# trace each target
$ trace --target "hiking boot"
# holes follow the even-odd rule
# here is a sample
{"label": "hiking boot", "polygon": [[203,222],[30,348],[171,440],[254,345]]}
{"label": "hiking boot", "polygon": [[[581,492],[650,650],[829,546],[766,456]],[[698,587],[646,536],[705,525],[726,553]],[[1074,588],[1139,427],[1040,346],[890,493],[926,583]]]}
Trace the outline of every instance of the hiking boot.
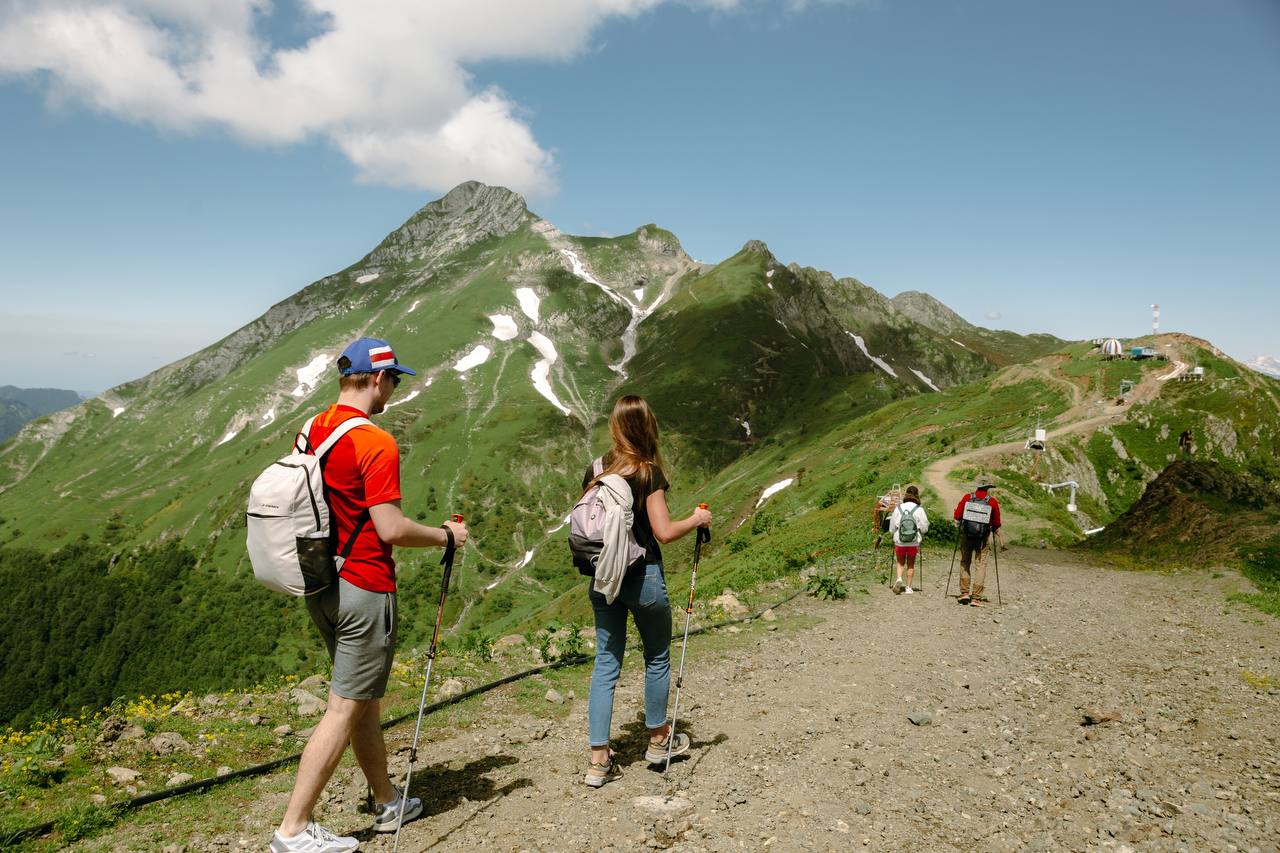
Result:
{"label": "hiking boot", "polygon": [[962,593],[957,600],[958,604],[963,605],[968,605],[971,603],[971,599],[968,594]]}
{"label": "hiking boot", "polygon": [[897,594],[903,592],[904,583],[901,577],[898,577],[894,582],[892,586],[893,591]]}
{"label": "hiking boot", "polygon": [[590,760],[583,782],[589,787],[598,788],[621,777],[622,773],[614,760],[615,753],[610,750],[608,763],[601,764]]}
{"label": "hiking boot", "polygon": [[[646,761],[651,764],[665,763],[667,758],[668,738],[658,743],[650,742],[645,754]],[[690,738],[685,733],[677,733],[671,748],[671,757],[673,758],[689,751],[690,747]]]}
{"label": "hiking boot", "polygon": [[407,824],[421,816],[423,811],[423,806],[420,798],[406,798],[397,786],[397,801],[390,803],[378,804],[379,812],[375,817],[372,829],[377,832],[395,832],[398,824],[400,811],[404,810],[403,824]]}
{"label": "hiking boot", "polygon": [[905,594],[912,594],[914,589],[910,586],[906,586],[904,590],[903,590]]}
{"label": "hiking boot", "polygon": [[338,836],[311,820],[302,832],[295,836],[289,837],[282,836],[277,829],[269,845],[270,853],[348,853],[359,849],[359,842],[357,838]]}

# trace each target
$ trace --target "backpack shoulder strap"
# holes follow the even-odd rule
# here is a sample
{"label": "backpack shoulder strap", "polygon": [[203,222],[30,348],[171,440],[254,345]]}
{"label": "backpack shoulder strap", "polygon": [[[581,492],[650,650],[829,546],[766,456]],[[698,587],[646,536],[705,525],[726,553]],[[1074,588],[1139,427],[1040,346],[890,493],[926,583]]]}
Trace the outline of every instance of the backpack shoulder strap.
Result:
{"label": "backpack shoulder strap", "polygon": [[302,453],[306,453],[310,447],[310,431],[316,416],[312,416],[303,426],[301,430],[295,437],[294,449],[298,452]]}
{"label": "backpack shoulder strap", "polygon": [[593,460],[592,464],[593,476],[596,477],[600,477],[603,472],[603,461],[602,457],[598,457]]}
{"label": "backpack shoulder strap", "polygon": [[344,421],[339,425],[335,429],[315,451],[317,457],[323,458],[341,438],[354,428],[365,425],[372,425],[371,421],[364,417],[354,417]]}

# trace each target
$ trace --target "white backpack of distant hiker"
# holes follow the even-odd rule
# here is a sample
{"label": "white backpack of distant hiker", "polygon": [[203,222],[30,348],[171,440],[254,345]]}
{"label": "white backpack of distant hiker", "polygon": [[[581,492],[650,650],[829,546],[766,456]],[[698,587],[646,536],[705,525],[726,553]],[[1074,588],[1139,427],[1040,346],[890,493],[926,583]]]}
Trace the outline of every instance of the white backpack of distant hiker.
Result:
{"label": "white backpack of distant hiker", "polygon": [[312,417],[297,436],[292,454],[275,462],[260,474],[250,489],[247,513],[247,549],[256,579],[271,590],[295,596],[310,596],[323,591],[333,583],[367,518],[367,513],[362,515],[355,529],[340,553],[335,556],[331,535],[329,508],[325,499],[321,462],[337,441],[354,428],[372,423],[367,418],[357,417],[344,420],[312,454],[308,449]]}
{"label": "white backpack of distant hiker", "polygon": [[[595,578],[593,588],[603,593],[610,604],[615,598],[626,570],[645,556],[646,551],[636,540],[633,529],[633,495],[625,479],[617,475],[609,475],[590,488],[575,505],[570,514],[569,544],[575,566],[581,574]],[[603,470],[602,458],[593,460],[593,477],[600,477]]]}

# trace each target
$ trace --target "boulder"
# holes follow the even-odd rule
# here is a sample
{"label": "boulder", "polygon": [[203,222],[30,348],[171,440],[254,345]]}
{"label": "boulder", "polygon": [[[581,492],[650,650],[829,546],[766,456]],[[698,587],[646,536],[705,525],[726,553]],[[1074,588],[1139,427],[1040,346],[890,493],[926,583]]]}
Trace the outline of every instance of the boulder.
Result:
{"label": "boulder", "polygon": [[149,742],[152,750],[158,754],[165,755],[181,752],[190,752],[192,748],[191,744],[180,734],[176,732],[163,732],[151,738]]}
{"label": "boulder", "polygon": [[299,682],[298,687],[307,690],[326,686],[326,681],[323,675],[319,674],[314,674]]}
{"label": "boulder", "polygon": [[1123,721],[1123,715],[1117,710],[1098,707],[1086,707],[1082,709],[1082,719],[1081,724],[1087,726],[1097,725],[1111,721]]}
{"label": "boulder", "polygon": [[106,772],[115,784],[121,785],[125,785],[133,783],[139,780],[143,776],[140,772],[135,770],[123,767],[115,766],[107,769]]}
{"label": "boulder", "polygon": [[760,615],[764,622],[772,622],[776,621],[777,617],[773,609],[767,609]]}
{"label": "boulder", "polygon": [[460,679],[454,678],[450,678],[443,682],[440,687],[438,693],[438,697],[442,699],[447,698],[461,694],[466,689],[464,684]]}
{"label": "boulder", "polygon": [[123,717],[116,715],[110,715],[103,721],[96,739],[97,743],[110,743],[115,741],[121,736],[128,726],[127,722]]}
{"label": "boulder", "polygon": [[130,724],[120,735],[118,740],[127,741],[139,740],[145,737],[146,732],[142,726],[135,724]]}
{"label": "boulder", "polygon": [[917,726],[923,726],[930,725],[933,720],[931,712],[920,710],[922,711],[914,711],[907,714],[907,719],[913,724]]}
{"label": "boulder", "polygon": [[676,817],[689,813],[693,808],[693,803],[685,798],[650,795],[636,797],[632,799],[633,806],[641,810],[660,817]]}
{"label": "boulder", "polygon": [[711,607],[720,609],[731,616],[740,616],[744,615],[748,612],[748,608],[741,603],[732,589],[727,588],[723,590],[721,595],[711,600]]}
{"label": "boulder", "polygon": [[290,700],[297,703],[297,713],[301,716],[312,716],[324,712],[327,706],[326,702],[303,689],[295,688],[290,692]]}
{"label": "boulder", "polygon": [[547,701],[559,705],[565,702],[565,697],[553,688],[548,689],[544,697]]}
{"label": "boulder", "polygon": [[292,727],[287,724],[283,724],[276,727],[272,730],[273,734],[280,736],[286,736],[293,733]]}
{"label": "boulder", "polygon": [[527,641],[523,635],[517,634],[511,634],[499,638],[494,644],[494,648],[498,650],[512,648],[525,645]]}
{"label": "boulder", "polygon": [[175,787],[186,784],[194,780],[194,775],[187,773],[182,772],[172,775],[166,782],[166,787]]}

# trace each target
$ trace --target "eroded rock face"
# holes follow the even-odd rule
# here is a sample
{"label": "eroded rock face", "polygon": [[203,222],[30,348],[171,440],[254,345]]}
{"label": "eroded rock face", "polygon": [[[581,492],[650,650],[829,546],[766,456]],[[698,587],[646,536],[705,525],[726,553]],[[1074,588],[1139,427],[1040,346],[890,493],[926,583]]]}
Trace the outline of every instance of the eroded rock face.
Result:
{"label": "eroded rock face", "polygon": [[507,189],[470,181],[457,186],[442,198],[427,205],[399,229],[388,236],[366,259],[369,265],[375,265],[429,260],[464,248],[487,239],[512,233],[532,218],[522,197]]}

